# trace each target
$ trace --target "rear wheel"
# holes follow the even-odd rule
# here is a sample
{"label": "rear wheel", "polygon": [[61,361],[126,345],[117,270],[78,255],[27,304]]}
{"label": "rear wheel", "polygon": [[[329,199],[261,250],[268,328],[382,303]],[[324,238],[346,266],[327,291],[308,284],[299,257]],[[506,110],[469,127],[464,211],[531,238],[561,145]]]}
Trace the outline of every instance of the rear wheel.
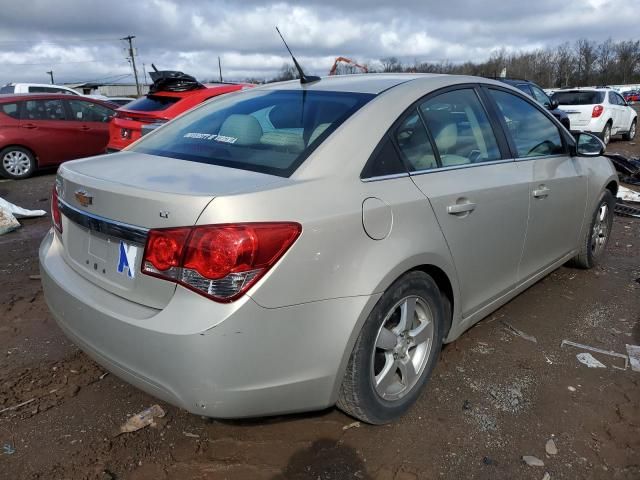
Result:
{"label": "rear wheel", "polygon": [[637,127],[637,119],[634,119],[632,122],[629,130],[628,133],[623,134],[623,139],[627,141],[633,140],[635,138]]}
{"label": "rear wheel", "polygon": [[605,190],[601,196],[594,213],[592,219],[589,229],[584,232],[580,245],[580,250],[577,256],[572,259],[572,263],[579,268],[589,269],[598,264],[604,255],[610,236],[613,220],[613,215],[615,204],[615,200],[612,194],[609,190]]}
{"label": "rear wheel", "polygon": [[10,146],[0,151],[0,175],[13,179],[22,179],[31,176],[35,170],[36,166],[35,158],[31,152],[23,147],[15,146]]}
{"label": "rear wheel", "polygon": [[444,307],[440,291],[431,277],[423,272],[414,271],[407,274],[395,282],[383,295],[367,319],[352,352],[339,395],[337,404],[340,409],[363,421],[374,424],[381,424],[389,422],[404,414],[418,398],[434,367],[441,348],[444,322]]}
{"label": "rear wheel", "polygon": [[607,123],[604,128],[600,135],[600,137],[606,146],[607,145],[608,145],[611,139],[611,123]]}

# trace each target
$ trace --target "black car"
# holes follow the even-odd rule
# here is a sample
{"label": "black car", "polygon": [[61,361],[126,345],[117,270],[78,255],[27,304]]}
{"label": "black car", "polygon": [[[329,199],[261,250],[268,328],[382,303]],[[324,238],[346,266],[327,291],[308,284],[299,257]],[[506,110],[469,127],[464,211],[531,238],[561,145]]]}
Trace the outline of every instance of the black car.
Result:
{"label": "black car", "polygon": [[559,108],[557,101],[553,100],[545,93],[543,89],[533,82],[528,80],[520,79],[497,77],[492,77],[495,79],[515,87],[532,97],[547,108],[553,116],[559,120],[564,125],[567,130],[570,130],[570,120],[568,114]]}

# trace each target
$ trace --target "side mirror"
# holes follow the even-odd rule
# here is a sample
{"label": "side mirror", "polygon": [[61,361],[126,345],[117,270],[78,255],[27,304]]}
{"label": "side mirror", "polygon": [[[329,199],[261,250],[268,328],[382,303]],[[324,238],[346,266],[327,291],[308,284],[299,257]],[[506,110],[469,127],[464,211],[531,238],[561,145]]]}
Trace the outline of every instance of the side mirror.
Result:
{"label": "side mirror", "polygon": [[550,99],[550,101],[547,107],[550,110],[555,110],[557,107],[558,109],[559,104],[557,100]]}
{"label": "side mirror", "polygon": [[605,152],[606,146],[602,140],[593,134],[585,132],[580,132],[575,135],[576,141],[576,152],[578,156],[587,157],[596,157],[601,155]]}

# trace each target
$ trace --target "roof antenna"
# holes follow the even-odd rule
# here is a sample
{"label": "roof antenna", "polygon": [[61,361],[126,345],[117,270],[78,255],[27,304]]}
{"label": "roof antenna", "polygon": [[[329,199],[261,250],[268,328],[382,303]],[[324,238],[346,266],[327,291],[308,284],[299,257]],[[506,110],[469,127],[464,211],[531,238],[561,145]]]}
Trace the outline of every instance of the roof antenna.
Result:
{"label": "roof antenna", "polygon": [[299,74],[300,83],[303,84],[315,82],[321,80],[321,78],[317,76],[307,76],[304,72],[291,51],[282,35],[277,26],[275,27],[285,46],[292,58],[295,66]]}

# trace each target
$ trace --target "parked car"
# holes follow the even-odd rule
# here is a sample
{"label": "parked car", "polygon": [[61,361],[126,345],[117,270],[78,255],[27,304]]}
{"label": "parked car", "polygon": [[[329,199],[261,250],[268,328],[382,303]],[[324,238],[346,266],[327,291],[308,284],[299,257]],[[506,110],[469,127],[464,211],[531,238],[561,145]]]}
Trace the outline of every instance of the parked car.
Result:
{"label": "parked car", "polygon": [[118,108],[134,101],[136,99],[129,97],[109,97],[104,95],[96,94],[84,95],[86,97],[104,101],[118,106]]}
{"label": "parked car", "polygon": [[415,402],[434,368],[442,343],[456,340],[466,329],[569,260],[586,269],[595,266],[603,256],[610,232],[618,177],[599,139],[588,133],[577,134],[577,141],[541,104],[509,85],[482,78],[441,75],[368,75],[330,77],[302,84],[297,81],[267,85],[205,103],[146,136],[123,152],[61,165],[52,197],[53,228],[43,241],[39,252],[44,294],[54,318],[70,338],[100,364],[145,391],[196,414],[217,417],[251,417],[326,408],[334,404],[363,421],[378,424],[396,419]]}
{"label": "parked car", "polygon": [[637,112],[627,104],[623,98],[617,91],[607,88],[580,88],[563,90],[554,93],[553,100],[557,101],[560,107],[566,111],[570,118],[572,129],[597,134],[605,144],[609,143],[613,135],[621,135],[623,139],[630,140],[635,137],[637,125]]}
{"label": "parked car", "polygon": [[[108,148],[110,152],[119,151],[143,136],[143,126],[145,126],[145,133],[163,124],[199,104],[214,97],[231,92],[238,91],[251,86],[247,84],[222,83],[205,85],[198,83],[195,79],[180,72],[168,72],[176,75],[168,81],[163,77],[155,77],[161,80],[154,83],[149,94],[134,101],[119,109],[110,127],[110,137]],[[186,76],[193,80],[185,87],[183,80]],[[161,74],[165,72],[151,72],[152,77]]]}
{"label": "parked car", "polygon": [[634,90],[630,91],[627,91],[622,94],[624,99],[627,103],[634,103],[640,101],[640,91]]}
{"label": "parked car", "polygon": [[0,95],[0,175],[8,178],[19,179],[30,177],[37,168],[57,165],[67,160],[104,153],[108,139],[108,122],[115,113],[115,107],[105,102],[62,94],[30,94],[26,95]]}
{"label": "parked car", "polygon": [[0,88],[0,94],[24,94],[28,93],[45,94],[57,94],[55,93],[74,95],[80,95],[78,92],[68,87],[58,85],[48,84],[24,83],[8,83]]}
{"label": "parked car", "polygon": [[558,103],[553,101],[542,88],[533,82],[528,80],[511,78],[497,77],[495,79],[513,86],[517,88],[533,98],[550,110],[551,113],[564,125],[567,130],[571,129],[570,119],[566,112],[559,108],[558,107]]}

